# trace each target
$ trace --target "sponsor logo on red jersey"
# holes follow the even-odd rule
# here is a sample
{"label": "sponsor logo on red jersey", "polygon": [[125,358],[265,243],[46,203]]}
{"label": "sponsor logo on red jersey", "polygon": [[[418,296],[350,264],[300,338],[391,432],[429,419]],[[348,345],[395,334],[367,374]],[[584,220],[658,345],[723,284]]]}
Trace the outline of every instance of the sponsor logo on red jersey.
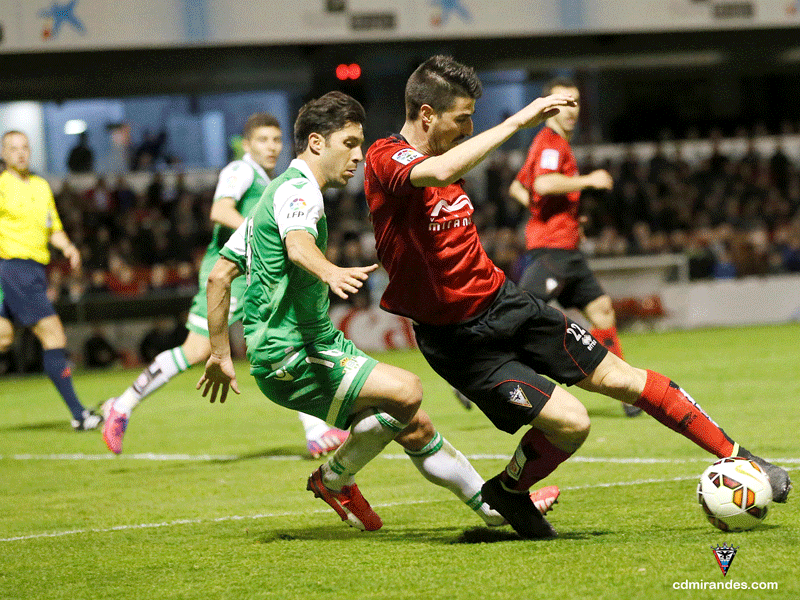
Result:
{"label": "sponsor logo on red jersey", "polygon": [[[441,198],[435,205],[430,214],[431,222],[428,227],[429,231],[438,231],[451,229],[466,226],[472,223],[472,215],[474,208],[470,200],[466,194],[462,194],[451,203]],[[457,216],[453,218],[448,218],[449,214],[455,213],[463,209],[467,209],[469,213],[465,216]],[[442,219],[436,220],[442,212],[447,213]]]}

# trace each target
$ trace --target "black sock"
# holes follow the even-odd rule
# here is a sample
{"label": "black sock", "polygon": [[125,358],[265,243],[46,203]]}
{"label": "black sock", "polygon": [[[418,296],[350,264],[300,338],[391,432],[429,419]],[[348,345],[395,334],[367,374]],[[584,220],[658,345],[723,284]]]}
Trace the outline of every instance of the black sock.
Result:
{"label": "black sock", "polygon": [[67,364],[65,352],[63,348],[44,350],[43,355],[43,363],[44,369],[61,395],[64,401],[67,405],[74,419],[79,420],[83,418],[83,413],[84,407],[81,403],[76,394],[73,387],[71,375],[71,370]]}

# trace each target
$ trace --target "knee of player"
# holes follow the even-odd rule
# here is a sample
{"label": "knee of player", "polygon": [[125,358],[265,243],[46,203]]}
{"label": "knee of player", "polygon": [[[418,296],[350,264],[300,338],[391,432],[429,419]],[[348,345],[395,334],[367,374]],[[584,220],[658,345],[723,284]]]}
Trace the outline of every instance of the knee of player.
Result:
{"label": "knee of player", "polygon": [[398,416],[405,422],[410,422],[421,405],[423,393],[423,389],[419,377],[407,371],[403,371],[396,377],[393,388],[391,401],[398,406]]}
{"label": "knee of player", "polygon": [[413,451],[417,451],[424,447],[436,435],[436,429],[428,416],[424,410],[418,410],[409,424],[395,439],[397,442],[407,450]]}
{"label": "knee of player", "polygon": [[615,399],[634,402],[643,391],[647,376],[646,371],[632,366],[609,352],[595,374],[597,378],[597,390]]}
{"label": "knee of player", "polygon": [[574,449],[580,447],[587,438],[589,434],[591,426],[591,422],[587,411],[583,404],[575,403],[562,417],[561,426],[557,436],[563,441],[568,443]]}
{"label": "knee of player", "polygon": [[0,331],[0,353],[4,353],[8,351],[11,347],[13,343],[13,332]]}
{"label": "knee of player", "polygon": [[405,372],[398,378],[399,394],[399,398],[405,405],[419,407],[422,401],[423,393],[422,383],[419,377],[409,372]]}

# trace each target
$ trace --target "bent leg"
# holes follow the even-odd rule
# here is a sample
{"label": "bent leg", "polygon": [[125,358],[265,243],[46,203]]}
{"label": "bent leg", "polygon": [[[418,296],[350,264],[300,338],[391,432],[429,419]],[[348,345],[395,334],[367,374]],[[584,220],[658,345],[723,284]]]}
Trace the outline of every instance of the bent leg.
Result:
{"label": "bent leg", "polygon": [[578,385],[584,389],[600,393],[639,407],[669,428],[681,434],[705,450],[720,458],[730,456],[734,451],[734,442],[725,433],[705,412],[689,394],[668,378],[656,372],[633,367],[609,352],[595,371]]}
{"label": "bent leg", "polygon": [[482,500],[481,491],[484,481],[466,457],[454,447],[436,430],[426,412],[420,409],[410,424],[394,439],[402,446],[416,468],[431,483],[446,488],[454,494],[489,525],[495,526],[502,525],[505,520],[498,512],[491,509]]}
{"label": "bent leg", "polygon": [[414,418],[422,400],[422,388],[418,378],[410,372],[379,362],[370,373],[363,385],[351,409],[352,421],[349,437],[328,462],[322,465],[322,479],[326,487],[335,491],[353,483],[355,474],[380,453]]}
{"label": "bent leg", "polygon": [[522,438],[512,458],[500,477],[502,483],[508,491],[524,492],[537,482],[545,478],[580,447],[588,436],[590,428],[590,421],[585,407],[572,395],[562,388],[556,387],[551,396],[538,415],[531,423],[531,427]]}
{"label": "bent leg", "polygon": [[114,410],[129,416],[133,410],[146,397],[159,389],[177,375],[192,366],[207,359],[210,355],[210,344],[209,339],[190,330],[185,341],[181,346],[164,351],[157,355],[154,360],[114,402]]}
{"label": "bent leg", "polygon": [[593,328],[590,333],[602,344],[612,352],[621,358],[625,358],[624,357],[616,327],[616,318],[611,299],[608,295],[604,294],[591,302],[584,307],[582,311],[584,315],[591,323]]}

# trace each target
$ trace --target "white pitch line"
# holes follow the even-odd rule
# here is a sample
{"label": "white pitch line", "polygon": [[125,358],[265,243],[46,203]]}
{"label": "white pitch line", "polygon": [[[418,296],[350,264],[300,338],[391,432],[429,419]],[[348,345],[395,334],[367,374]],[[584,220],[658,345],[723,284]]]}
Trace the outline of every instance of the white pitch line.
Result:
{"label": "white pitch line", "polygon": [[[10,542],[46,538],[52,538],[89,533],[107,533],[119,531],[161,528],[182,525],[202,524],[244,520],[252,520],[270,518],[301,516],[310,513],[307,511],[291,511],[293,512],[269,513],[245,516],[233,515],[207,519],[182,519],[165,522],[115,526],[107,528],[89,528],[55,532],[34,534],[4,538],[0,538],[0,542]],[[637,480],[561,487],[562,490],[577,490],[639,485],[645,484],[675,482],[696,479],[696,476],[661,479],[641,479]],[[418,500],[420,501],[398,502],[377,504],[373,505],[378,508],[444,502],[450,500]],[[328,513],[329,509],[316,509],[311,511],[311,514],[322,513]]]}

